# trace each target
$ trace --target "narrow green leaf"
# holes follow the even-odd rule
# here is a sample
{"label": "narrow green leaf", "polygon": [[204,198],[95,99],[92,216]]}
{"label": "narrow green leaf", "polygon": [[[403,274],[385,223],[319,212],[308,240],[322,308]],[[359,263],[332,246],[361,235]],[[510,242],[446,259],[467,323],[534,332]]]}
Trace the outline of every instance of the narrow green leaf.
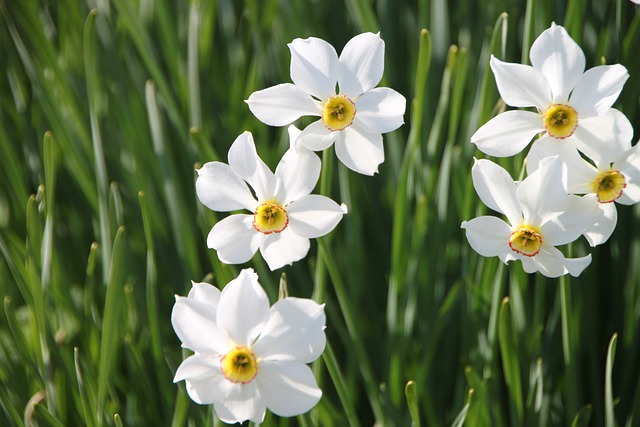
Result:
{"label": "narrow green leaf", "polygon": [[416,383],[411,380],[406,383],[405,389],[405,394],[412,422],[412,427],[420,427],[421,423],[420,418],[417,387]]}
{"label": "narrow green leaf", "polygon": [[612,373],[617,344],[617,333],[614,333],[609,343],[607,351],[605,374],[605,427],[616,427],[617,425],[614,414],[614,403],[612,385]]}
{"label": "narrow green leaf", "polygon": [[121,226],[117,232],[114,241],[112,257],[108,275],[109,279],[103,317],[98,380],[98,426],[103,424],[105,417],[104,412],[106,408],[107,392],[113,378],[113,372],[121,345],[121,337],[123,322],[121,317],[123,305],[124,267],[126,257],[125,252],[126,245],[124,236],[125,228]]}
{"label": "narrow green leaf", "polygon": [[503,365],[503,371],[511,402],[515,408],[517,419],[517,423],[521,425],[523,421],[524,411],[523,405],[521,373],[518,353],[514,337],[514,328],[509,300],[506,296],[502,301],[499,314],[498,335],[499,344]]}
{"label": "narrow green leaf", "polygon": [[591,425],[592,405],[587,405],[581,408],[574,418],[571,424],[571,427],[587,427]]}
{"label": "narrow green leaf", "polygon": [[74,349],[74,361],[76,377],[82,409],[82,413],[84,422],[87,427],[92,427],[96,425],[96,413],[95,408],[93,405],[95,401],[94,397],[90,394],[85,386],[85,382],[83,376],[80,364],[79,350],[76,346]]}

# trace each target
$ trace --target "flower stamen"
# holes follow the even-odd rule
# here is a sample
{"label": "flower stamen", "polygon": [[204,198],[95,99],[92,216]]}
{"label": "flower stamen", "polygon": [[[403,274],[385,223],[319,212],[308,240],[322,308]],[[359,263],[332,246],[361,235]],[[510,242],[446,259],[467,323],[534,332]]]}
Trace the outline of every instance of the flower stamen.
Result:
{"label": "flower stamen", "polygon": [[616,170],[607,170],[599,173],[596,178],[592,183],[594,191],[595,192],[600,203],[611,203],[621,196],[626,186],[626,180],[623,174]]}
{"label": "flower stamen", "polygon": [[276,203],[263,203],[258,206],[254,214],[253,228],[265,234],[278,233],[282,232],[288,226],[288,216],[285,209],[280,205]]}
{"label": "flower stamen", "polygon": [[543,114],[543,124],[548,134],[552,137],[559,139],[563,139],[572,136],[578,125],[578,113],[574,108],[566,104],[553,104],[548,107]]}
{"label": "flower stamen", "polygon": [[256,376],[258,372],[258,363],[253,352],[251,352],[248,348],[241,346],[237,346],[225,355],[221,357],[220,366],[223,376],[228,380],[234,383],[239,383],[246,384],[252,381]]}
{"label": "flower stamen", "polygon": [[532,257],[539,253],[542,242],[542,236],[536,229],[526,226],[521,226],[512,233],[509,238],[509,247],[515,252],[525,256]]}
{"label": "flower stamen", "polygon": [[356,114],[355,104],[351,99],[344,95],[337,95],[329,98],[324,105],[321,118],[326,128],[332,131],[339,131],[343,130],[352,124]]}

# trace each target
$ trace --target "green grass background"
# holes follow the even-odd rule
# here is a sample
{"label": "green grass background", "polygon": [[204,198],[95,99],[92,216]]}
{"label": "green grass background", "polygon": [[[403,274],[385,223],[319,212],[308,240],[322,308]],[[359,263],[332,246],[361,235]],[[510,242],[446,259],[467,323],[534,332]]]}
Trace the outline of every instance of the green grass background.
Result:
{"label": "green grass background", "polygon": [[[194,193],[195,168],[206,161],[225,160],[230,143],[245,129],[253,132],[259,154],[273,168],[288,146],[286,130],[261,124],[243,102],[253,91],[290,80],[288,43],[295,38],[321,37],[340,50],[351,37],[364,31],[380,32],[386,44],[384,85],[396,89],[407,98],[406,125],[385,137],[386,160],[375,177],[360,176],[344,168],[330,151],[323,153],[323,174],[317,190],[347,204],[350,210],[334,232],[314,242],[306,259],[284,269],[289,294],[326,302],[328,347],[314,368],[324,395],[319,405],[306,415],[284,420],[269,414],[263,425],[496,426],[640,426],[640,208],[620,206],[618,226],[609,242],[592,250],[593,263],[579,278],[548,279],[524,273],[518,262],[508,266],[478,256],[468,245],[459,223],[487,212],[472,188],[470,173],[473,157],[483,156],[468,139],[481,124],[504,109],[488,66],[489,54],[511,62],[528,62],[529,45],[552,21],[564,26],[585,51],[588,67],[604,63],[623,63],[631,75],[616,105],[640,132],[640,8],[627,0],[397,0],[210,0],[0,0],[0,295],[4,300],[0,325],[0,425],[79,426],[198,426],[216,424],[212,408],[192,403],[181,384],[172,384],[173,373],[185,355],[169,321],[175,294],[187,294],[191,280],[208,280],[222,287],[244,267],[223,265],[206,245],[206,233],[221,216],[201,206]],[[270,272],[258,254],[251,262],[273,303],[277,297],[281,271]],[[498,161],[517,178],[522,174],[523,155]],[[582,240],[564,251],[577,256],[591,251]]]}

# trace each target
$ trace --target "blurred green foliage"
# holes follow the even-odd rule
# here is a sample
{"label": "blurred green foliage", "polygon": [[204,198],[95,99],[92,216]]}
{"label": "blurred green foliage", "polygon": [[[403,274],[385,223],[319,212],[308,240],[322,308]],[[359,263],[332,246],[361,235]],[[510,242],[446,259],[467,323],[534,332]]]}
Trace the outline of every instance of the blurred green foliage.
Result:
{"label": "blurred green foliage", "polygon": [[[172,384],[173,372],[185,355],[169,322],[174,294],[187,294],[191,280],[207,279],[222,287],[243,267],[223,265],[206,245],[206,235],[219,216],[200,205],[194,193],[195,167],[210,160],[225,160],[230,143],[245,129],[253,132],[260,156],[273,168],[288,145],[286,130],[267,127],[252,116],[243,100],[256,90],[290,80],[288,43],[295,38],[321,37],[338,50],[353,36],[364,31],[379,31],[387,46],[384,85],[398,90],[409,100],[405,127],[385,136],[386,160],[374,178],[350,172],[326,152],[321,190],[350,209],[335,232],[313,244],[308,258],[284,269],[290,294],[327,302],[329,348],[314,367],[325,396],[312,412],[289,421],[268,414],[264,425],[466,425],[473,425],[640,425],[640,341],[640,208],[620,207],[617,229],[608,244],[593,249],[593,263],[580,278],[546,279],[525,274],[518,263],[507,266],[473,253],[459,224],[485,211],[470,182],[472,156],[481,156],[468,139],[479,126],[504,108],[487,65],[490,53],[510,62],[527,62],[529,45],[552,21],[564,26],[585,51],[588,67],[603,63],[623,63],[631,75],[616,106],[640,129],[640,8],[625,0],[450,0],[325,0],[87,0],[0,0],[0,254],[0,294],[4,299],[0,330],[0,425],[212,425],[213,411],[190,402],[182,384]],[[252,262],[273,302],[277,298],[280,272],[270,272],[258,255]],[[499,161],[517,177],[523,167],[521,157]],[[569,248],[576,256],[591,250],[581,241]]]}

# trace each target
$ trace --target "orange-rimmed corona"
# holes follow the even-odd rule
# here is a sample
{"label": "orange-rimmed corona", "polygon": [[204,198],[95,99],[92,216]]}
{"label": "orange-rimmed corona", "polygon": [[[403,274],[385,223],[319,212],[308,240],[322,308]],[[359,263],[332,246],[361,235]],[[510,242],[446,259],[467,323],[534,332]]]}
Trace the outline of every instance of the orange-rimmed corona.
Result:
{"label": "orange-rimmed corona", "polygon": [[241,346],[237,346],[225,355],[221,357],[220,366],[222,373],[226,379],[234,383],[239,383],[246,384],[252,381],[256,376],[258,372],[258,363],[253,352],[246,347]]}
{"label": "orange-rimmed corona", "polygon": [[543,112],[543,121],[544,127],[550,136],[559,139],[563,139],[572,136],[578,125],[578,113],[574,108],[566,104],[552,104]]}
{"label": "orange-rimmed corona", "polygon": [[532,257],[539,253],[542,243],[542,237],[538,229],[530,226],[521,226],[512,232],[509,238],[509,247],[515,252],[525,256]]}
{"label": "orange-rimmed corona", "polygon": [[626,180],[623,174],[616,170],[607,170],[599,173],[593,183],[593,189],[600,203],[609,203],[613,202],[621,196],[626,186]]}
{"label": "orange-rimmed corona", "polygon": [[259,205],[256,209],[254,216],[253,227],[258,231],[265,234],[278,233],[283,231],[288,226],[288,216],[285,209],[279,204],[272,202],[267,202]]}
{"label": "orange-rimmed corona", "polygon": [[324,104],[321,118],[326,128],[332,131],[339,131],[343,130],[352,124],[356,114],[356,109],[355,104],[351,99],[344,95],[338,95],[334,96],[331,96]]}

